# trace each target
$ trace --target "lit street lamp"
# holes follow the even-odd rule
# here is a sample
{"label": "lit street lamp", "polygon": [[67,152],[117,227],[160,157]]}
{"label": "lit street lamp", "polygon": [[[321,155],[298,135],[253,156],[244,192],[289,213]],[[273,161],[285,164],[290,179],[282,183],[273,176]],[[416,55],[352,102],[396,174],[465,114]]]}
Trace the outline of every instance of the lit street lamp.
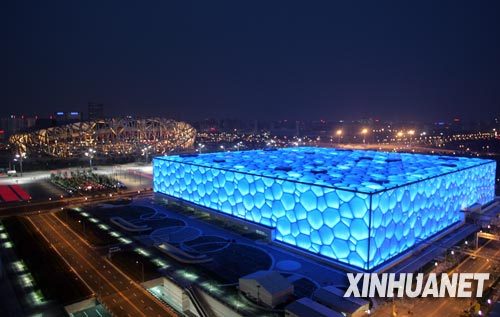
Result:
{"label": "lit street lamp", "polygon": [[361,131],[361,133],[363,137],[363,144],[367,143],[366,142],[366,136],[368,132],[368,129],[367,128],[363,128]]}
{"label": "lit street lamp", "polygon": [[15,161],[19,160],[20,166],[20,172],[22,177],[23,175],[23,159],[26,158],[26,153],[20,152],[20,155],[19,153],[14,156],[16,157]]}
{"label": "lit street lamp", "polygon": [[86,236],[85,223],[85,221],[79,220],[77,221],[82,224],[83,229],[83,233],[85,237]]}
{"label": "lit street lamp", "polygon": [[145,147],[142,151],[142,155],[145,156],[146,164],[149,160],[149,153],[152,147],[150,144],[149,146]]}
{"label": "lit street lamp", "polygon": [[89,157],[89,162],[90,168],[92,171],[92,160],[96,152],[94,149],[89,149],[88,152],[85,152],[85,156]]}
{"label": "lit street lamp", "polygon": [[138,261],[137,259],[136,264],[141,264],[142,278],[142,279],[143,284],[145,279],[144,274],[144,265],[142,261]]}
{"label": "lit street lamp", "polygon": [[342,129],[338,129],[336,132],[336,134],[338,138],[338,143],[340,143],[341,138],[343,134],[343,130]]}
{"label": "lit street lamp", "polygon": [[242,144],[241,140],[240,142],[237,142],[235,146],[233,147],[235,147],[237,151],[239,151]]}
{"label": "lit street lamp", "polygon": [[202,149],[205,148],[205,145],[201,143],[199,143],[198,146],[198,151],[201,155],[202,152]]}
{"label": "lit street lamp", "polygon": [[409,130],[407,133],[409,136],[409,144],[411,148],[412,137],[414,136],[415,132],[415,130],[411,129],[413,130]]}

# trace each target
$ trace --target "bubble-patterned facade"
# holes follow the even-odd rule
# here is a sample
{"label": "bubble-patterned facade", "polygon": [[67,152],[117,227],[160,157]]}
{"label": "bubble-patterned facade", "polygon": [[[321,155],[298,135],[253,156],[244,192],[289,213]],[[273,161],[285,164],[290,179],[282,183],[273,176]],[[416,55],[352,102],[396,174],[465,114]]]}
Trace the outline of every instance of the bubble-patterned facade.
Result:
{"label": "bubble-patterned facade", "polygon": [[366,270],[370,270],[435,234],[463,220],[463,213],[459,210],[477,203],[484,204],[494,199],[494,180],[496,165],[494,161],[471,158],[463,158],[414,154],[318,148],[287,148],[279,149],[157,157],[153,161],[155,191],[243,219],[273,228],[275,239],[289,245]]}

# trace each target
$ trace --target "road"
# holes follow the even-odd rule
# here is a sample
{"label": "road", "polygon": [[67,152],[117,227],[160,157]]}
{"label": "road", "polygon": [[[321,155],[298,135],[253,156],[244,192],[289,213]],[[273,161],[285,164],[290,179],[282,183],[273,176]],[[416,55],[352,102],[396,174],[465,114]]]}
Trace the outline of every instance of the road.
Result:
{"label": "road", "polygon": [[[397,316],[417,316],[440,317],[453,317],[460,316],[462,312],[472,306],[474,299],[466,298],[420,298],[411,300],[405,299],[397,299],[395,303],[396,307]],[[494,265],[498,265],[498,261],[500,254],[500,241],[488,241],[482,248],[478,250],[477,257],[468,257],[455,268],[451,273],[482,273],[491,272]],[[378,308],[373,314],[373,316],[380,317],[392,316],[392,304],[388,304]],[[486,281],[483,290],[487,289],[491,286],[492,278],[490,275],[490,280]],[[494,261],[486,258],[497,259]]]}
{"label": "road", "polygon": [[115,316],[178,316],[171,308],[160,302],[138,284],[133,281],[92,248],[89,244],[63,223],[53,213],[46,213],[26,217],[47,241],[95,294],[99,301]]}
{"label": "road", "polygon": [[65,197],[48,201],[36,202],[25,202],[19,203],[14,206],[0,203],[0,218],[11,216],[20,216],[49,211],[58,208],[78,205],[93,204],[106,201],[109,201],[113,199],[132,198],[136,198],[151,195],[152,190],[145,190],[143,191],[123,191],[111,194],[99,194],[91,196],[87,196]]}

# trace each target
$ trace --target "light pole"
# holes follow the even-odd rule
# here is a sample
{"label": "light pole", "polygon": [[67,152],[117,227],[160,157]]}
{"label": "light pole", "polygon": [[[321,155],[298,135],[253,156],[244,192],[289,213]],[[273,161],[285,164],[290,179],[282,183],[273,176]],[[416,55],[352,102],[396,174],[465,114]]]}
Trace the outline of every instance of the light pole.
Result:
{"label": "light pole", "polygon": [[85,223],[84,221],[80,220],[77,221],[80,223],[82,223],[83,228],[83,232],[84,236],[86,236]]}
{"label": "light pole", "polygon": [[92,169],[92,160],[96,152],[93,148],[89,149],[86,153],[85,151],[85,156],[89,157],[89,163],[91,171]]}
{"label": "light pole", "polygon": [[146,160],[146,164],[149,160],[149,152],[151,148],[151,145],[150,145],[146,147],[145,147],[142,152],[143,152],[143,156],[145,156]]}
{"label": "light pole", "polygon": [[366,136],[368,132],[368,129],[367,128],[363,128],[361,131],[361,133],[363,137],[363,144],[367,143],[366,142]]}
{"label": "light pole", "polygon": [[412,142],[412,138],[415,133],[415,130],[412,129],[412,130],[407,131],[407,133],[409,136],[409,145],[411,149]]}
{"label": "light pole", "polygon": [[23,160],[26,156],[26,153],[21,152],[15,155],[15,156],[18,161],[19,159],[20,167],[20,172],[22,177],[23,175]]}
{"label": "light pole", "polygon": [[239,151],[242,144],[242,142],[241,141],[237,142],[237,144],[233,147],[235,147],[237,151]]}
{"label": "light pole", "polygon": [[336,132],[337,138],[338,136],[338,142],[340,145],[340,141],[343,134],[343,130],[342,129],[338,129]]}
{"label": "light pole", "polygon": [[200,143],[198,145],[198,151],[201,155],[202,152],[202,149],[205,148],[205,145]]}
{"label": "light pole", "polygon": [[143,284],[145,279],[144,276],[144,265],[142,261],[138,261],[137,259],[136,264],[141,264],[142,280]]}
{"label": "light pole", "polygon": [[402,142],[404,141],[402,141],[404,136],[404,132],[402,131],[398,131],[396,135],[397,137],[397,145],[398,143],[400,147],[403,147]]}
{"label": "light pole", "polygon": [[257,298],[259,304],[260,302],[260,289],[261,285],[259,283],[257,286]]}

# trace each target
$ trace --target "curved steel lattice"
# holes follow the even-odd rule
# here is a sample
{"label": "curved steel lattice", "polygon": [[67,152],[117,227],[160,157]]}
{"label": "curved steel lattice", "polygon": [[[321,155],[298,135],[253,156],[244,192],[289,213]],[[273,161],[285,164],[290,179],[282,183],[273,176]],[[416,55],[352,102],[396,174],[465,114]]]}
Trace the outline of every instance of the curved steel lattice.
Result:
{"label": "curved steel lattice", "polygon": [[129,118],[111,118],[101,120],[73,123],[61,126],[43,129],[28,133],[21,133],[13,135],[9,138],[9,142],[15,146],[22,152],[28,153],[33,152],[43,153],[58,157],[71,157],[80,155],[91,147],[104,154],[108,155],[140,153],[147,146],[151,146],[151,153],[165,153],[173,150],[186,149],[192,147],[196,136],[196,130],[189,124],[168,119],[160,118],[133,119]]}

